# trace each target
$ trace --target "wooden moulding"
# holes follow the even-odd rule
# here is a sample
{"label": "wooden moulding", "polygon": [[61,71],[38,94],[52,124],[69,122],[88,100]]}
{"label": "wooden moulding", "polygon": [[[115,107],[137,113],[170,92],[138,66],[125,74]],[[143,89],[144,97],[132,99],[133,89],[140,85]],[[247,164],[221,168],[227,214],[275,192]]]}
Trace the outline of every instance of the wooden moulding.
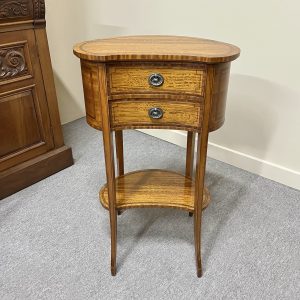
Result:
{"label": "wooden moulding", "polygon": [[0,200],[22,189],[43,179],[72,165],[73,165],[73,161],[71,148],[66,146],[62,146],[62,147],[46,153],[23,163],[11,168],[4,171],[0,173]]}
{"label": "wooden moulding", "polygon": [[[128,173],[115,179],[116,193],[116,209],[122,209],[146,207],[163,207],[183,209],[190,212],[194,212],[194,182],[183,175],[174,172],[162,170],[151,169]],[[102,205],[105,209],[108,209],[109,205],[107,185],[104,185],[99,193],[100,201]],[[210,195],[208,189],[204,188],[203,207],[204,210],[209,205],[210,199]]]}

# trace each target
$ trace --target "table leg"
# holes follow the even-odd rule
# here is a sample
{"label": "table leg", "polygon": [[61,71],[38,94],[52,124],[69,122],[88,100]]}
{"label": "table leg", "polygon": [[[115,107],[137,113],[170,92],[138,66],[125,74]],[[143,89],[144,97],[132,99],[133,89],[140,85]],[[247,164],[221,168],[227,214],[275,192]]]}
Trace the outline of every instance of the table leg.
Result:
{"label": "table leg", "polygon": [[[191,178],[192,178],[193,174],[194,155],[195,147],[195,136],[194,132],[190,131],[188,132],[187,133],[187,138],[186,157],[186,174],[185,172],[186,177]],[[190,212],[189,212],[189,216],[192,217],[194,213]]]}
{"label": "table leg", "polygon": [[189,131],[187,134],[187,140],[186,159],[186,177],[191,178],[192,178],[193,174],[194,153],[195,149],[195,136],[194,132]]}
{"label": "table leg", "polygon": [[116,151],[117,164],[118,176],[124,175],[124,162],[123,145],[123,131],[121,130],[117,130],[119,131],[115,131],[115,135]]}
{"label": "table leg", "polygon": [[116,275],[116,254],[117,248],[116,250],[117,228],[117,218],[115,206],[116,201],[115,182],[114,162],[113,139],[111,132],[107,132],[103,129],[103,137],[105,157],[106,171],[107,183],[108,187],[109,207],[110,218],[111,236],[111,273],[113,276]]}
{"label": "table leg", "polygon": [[[115,132],[115,139],[116,151],[117,169],[118,176],[124,175],[124,162],[123,143],[123,132],[122,130],[118,130],[116,131]],[[123,211],[121,210],[119,210],[117,211],[118,215],[121,215]]]}
{"label": "table leg", "polygon": [[203,116],[202,128],[201,133],[202,134],[198,133],[197,147],[196,171],[195,184],[194,209],[194,228],[195,250],[196,260],[197,274],[198,278],[202,276],[201,249],[201,233],[202,211],[203,202],[204,194],[204,184],[206,164],[207,153],[207,149],[209,130],[209,122],[211,106],[212,97],[211,88],[214,82],[214,76],[215,76],[213,67],[208,67],[207,75],[206,90],[206,99],[204,107]]}
{"label": "table leg", "polygon": [[[195,192],[194,215],[194,228],[195,250],[196,258],[197,274],[198,278],[202,276],[201,253],[201,229],[202,215],[203,197],[204,185],[205,167],[206,163],[207,143],[207,139],[199,134],[198,133],[197,154],[196,176],[195,183]],[[206,139],[206,144],[204,143]]]}
{"label": "table leg", "polygon": [[107,99],[106,80],[106,70],[105,66],[101,64],[98,68],[100,84],[98,85],[101,87],[99,91],[102,115],[102,123],[103,139],[105,159],[106,171],[107,184],[108,188],[109,208],[110,219],[111,239],[111,273],[114,277],[116,274],[116,267],[117,237],[117,226],[116,203],[115,174],[114,158],[113,137],[110,124],[110,120],[109,107]]}

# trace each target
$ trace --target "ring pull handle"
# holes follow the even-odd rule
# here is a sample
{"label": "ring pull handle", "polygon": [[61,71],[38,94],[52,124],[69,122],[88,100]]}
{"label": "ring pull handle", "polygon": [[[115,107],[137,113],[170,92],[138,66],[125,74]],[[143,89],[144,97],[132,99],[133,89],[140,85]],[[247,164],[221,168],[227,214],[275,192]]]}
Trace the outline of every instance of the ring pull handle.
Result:
{"label": "ring pull handle", "polygon": [[148,112],[150,118],[155,119],[161,119],[163,116],[163,110],[161,108],[153,107],[155,108],[150,108]]}
{"label": "ring pull handle", "polygon": [[148,79],[150,85],[154,87],[158,87],[163,85],[164,81],[164,79],[162,75],[158,73],[154,73],[150,75]]}

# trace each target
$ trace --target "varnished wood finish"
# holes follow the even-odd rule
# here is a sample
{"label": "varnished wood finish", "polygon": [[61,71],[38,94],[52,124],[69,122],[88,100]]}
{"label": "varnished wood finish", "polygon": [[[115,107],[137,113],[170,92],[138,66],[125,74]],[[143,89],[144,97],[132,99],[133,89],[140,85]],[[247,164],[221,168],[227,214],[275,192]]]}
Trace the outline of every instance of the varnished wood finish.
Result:
{"label": "varnished wood finish", "polygon": [[187,134],[187,138],[186,157],[186,169],[185,176],[188,178],[192,179],[193,175],[193,168],[194,158],[194,154],[195,148],[194,150],[195,142],[195,136],[194,132],[189,131]]}
{"label": "varnished wood finish", "polygon": [[194,225],[195,247],[197,274],[198,278],[202,276],[201,251],[201,232],[202,210],[204,203],[203,194],[205,173],[206,163],[207,149],[209,129],[209,123],[211,107],[212,100],[213,94],[213,89],[215,78],[215,68],[212,66],[208,66],[207,80],[206,87],[206,97],[204,109],[204,115],[201,135],[198,133],[197,146],[196,173],[195,184],[197,187],[195,190],[194,217]]}
{"label": "varnished wood finish", "polygon": [[[87,122],[93,127],[101,130],[102,126],[101,107],[99,99],[99,90],[100,88],[99,83],[98,64],[89,62],[82,60],[81,63],[83,84],[85,100]],[[230,70],[230,63],[224,63],[215,65],[215,75],[216,79],[213,87],[214,93],[210,118],[209,130],[212,131],[216,130],[223,125],[225,118],[226,97]],[[144,91],[140,90],[135,90],[114,94],[108,94],[108,99],[111,100],[133,100],[132,101],[145,99],[150,100],[159,99],[159,101],[168,100],[172,101],[197,102],[203,103],[203,96],[182,92],[182,90],[176,92],[175,90],[169,91],[158,92],[159,89],[154,88],[152,89],[148,88]],[[165,124],[163,127],[159,127],[156,123],[154,127],[140,124],[142,126],[138,128],[162,128],[190,130],[189,126],[183,128],[182,123],[179,127],[175,124],[169,126]],[[184,70],[195,67],[194,64],[187,64],[185,63],[181,69]],[[123,68],[127,66],[128,68],[132,66],[132,63],[119,63]],[[132,129],[137,128],[136,126],[128,124],[123,128]],[[170,69],[170,64],[160,63],[162,68],[166,68],[166,66]],[[171,64],[176,68],[180,68],[180,63],[176,62]],[[206,81],[205,74],[202,79],[203,87],[200,89],[204,90],[204,85]],[[198,68],[198,70],[202,70],[206,68],[201,64]],[[142,66],[149,66],[154,64],[149,64],[143,63]],[[145,77],[143,81],[147,81]]]}
{"label": "varnished wood finish", "polygon": [[214,67],[214,80],[212,89],[211,110],[209,124],[209,131],[213,131],[218,129],[224,124],[225,118],[225,113],[227,94],[229,80],[230,70],[230,63],[225,63],[223,64],[219,64]]}
{"label": "varnished wood finish", "polygon": [[211,63],[219,63],[231,61],[239,57],[240,49],[233,45],[205,39],[195,38],[180,36],[130,36],[128,37],[119,37],[85,42],[77,44],[74,48],[74,54],[80,58],[85,60],[101,62],[114,61],[189,61]]}
{"label": "varnished wood finish", "polygon": [[[191,64],[187,65],[177,64],[164,64],[159,63],[153,64],[130,64],[117,65],[113,65],[108,68],[109,88],[109,94],[112,95],[120,94],[149,93],[176,93],[176,95],[180,93],[202,96],[203,95],[203,91],[205,79],[205,68],[200,65]],[[149,84],[149,76],[155,73],[161,74],[165,80],[161,86],[154,87]]]}
{"label": "varnished wood finish", "polygon": [[116,148],[117,164],[118,176],[124,175],[124,157],[123,150],[123,132],[120,130],[116,131],[115,132],[115,140]]}
{"label": "varnished wood finish", "polygon": [[[35,29],[35,37],[37,45],[38,53],[41,64],[41,69],[44,86],[46,87],[45,90],[46,98],[51,100],[47,100],[49,114],[51,123],[52,134],[55,148],[63,147],[64,143],[63,135],[62,131],[60,118],[57,99],[54,81],[54,79],[50,55],[46,30],[39,27]],[[40,0],[40,9],[42,10],[43,4]]]}
{"label": "varnished wood finish", "polygon": [[34,19],[34,8],[33,1],[19,0],[20,1],[6,0],[1,0],[0,3],[0,24],[4,24],[8,22],[19,22],[30,21]]}
{"label": "varnished wood finish", "polygon": [[[0,194],[5,195],[11,194],[37,181],[38,175],[41,180],[52,173],[52,166],[45,165],[43,170],[35,173],[23,171],[28,175],[24,178],[18,178],[21,174],[16,167],[26,165],[30,171],[36,167],[36,159],[43,161],[46,154],[51,152],[51,161],[55,162],[56,152],[58,161],[56,170],[62,169],[61,157],[65,158],[65,167],[72,165],[72,155],[70,150],[65,150],[58,109],[45,26],[45,5],[43,0],[24,0],[20,1],[2,0],[0,4],[0,178],[3,178],[3,172],[10,174],[9,178],[13,178],[17,184],[3,185],[0,179]],[[55,151],[62,147],[61,151]]]}
{"label": "varnished wood finish", "polygon": [[[6,54],[6,59],[1,60],[1,65],[0,78],[1,82],[0,89],[0,148],[6,151],[0,150],[0,171],[7,169],[44,153],[54,148],[53,140],[47,102],[40,65],[34,32],[32,29],[25,31],[18,31],[13,34],[11,32],[1,33],[0,54],[2,49],[11,49],[10,54]],[[20,72],[14,71],[15,67]],[[23,52],[19,46],[22,45]],[[20,53],[24,53],[23,58]]]}
{"label": "varnished wood finish", "polygon": [[[118,101],[110,102],[111,112],[111,122],[112,128],[118,129],[123,128],[140,128],[140,126],[151,126],[151,128],[190,128],[196,130],[200,128],[202,116],[202,105],[198,102],[163,101],[147,100],[131,100],[127,101]],[[159,119],[150,118],[148,113],[150,109],[156,107],[163,110],[163,117]]]}
{"label": "varnished wood finish", "polygon": [[66,166],[71,166],[73,162],[71,147],[63,146],[58,148],[19,164],[15,166],[0,172],[0,199],[4,198],[12,194],[12,192],[17,192],[22,189],[27,187],[30,179],[30,184],[33,184],[45,178],[66,168]]}
{"label": "varnished wood finish", "polygon": [[100,98],[99,94],[101,88],[99,85],[99,74],[98,65],[84,61],[81,61],[82,76],[83,86],[85,101],[86,114],[87,122],[93,127],[97,129],[102,129],[102,118]]}
{"label": "varnished wood finish", "polygon": [[[81,60],[83,82],[88,124],[103,131],[107,178],[107,184],[100,190],[100,200],[103,206],[109,209],[112,235],[112,275],[116,273],[116,213],[128,208],[139,207],[171,207],[187,210],[194,220],[195,253],[198,278],[202,275],[201,256],[201,231],[202,209],[207,206],[210,198],[204,183],[208,137],[209,132],[218,129],[224,121],[226,98],[231,61],[239,56],[239,49],[232,45],[213,41],[194,38],[161,36],[136,36],[100,40],[81,43],[74,47],[74,52]],[[132,128],[154,128],[179,129],[188,131],[185,176],[172,172],[160,170],[144,170],[123,175],[123,138],[120,130]],[[151,87],[148,82],[149,74],[158,73],[164,77],[164,84],[159,87]],[[112,139],[111,132],[116,130],[116,149],[119,177],[115,178]],[[195,132],[198,132],[196,174],[195,184],[192,179],[193,171]],[[155,107],[163,110],[163,116],[159,119],[149,118],[148,110]]]}
{"label": "varnished wood finish", "polygon": [[117,227],[116,204],[115,175],[113,140],[109,116],[109,109],[108,102],[104,100],[107,98],[106,83],[106,70],[105,65],[99,65],[99,83],[102,88],[100,89],[99,94],[101,105],[102,118],[103,130],[103,139],[105,159],[106,169],[106,174],[108,189],[109,209],[110,217],[111,239],[111,273],[113,276],[116,275],[116,251],[117,243],[116,245],[117,233]]}
{"label": "varnished wood finish", "polygon": [[[161,170],[144,170],[140,171],[132,172],[116,178],[116,209],[123,209],[145,207],[163,207],[176,208],[194,212],[194,184],[192,180],[180,174],[173,172]],[[100,191],[100,201],[104,208],[108,209],[109,204],[107,184]],[[207,187],[204,191],[203,209],[207,207],[210,201],[210,196]]]}
{"label": "varnished wood finish", "polygon": [[[194,132],[188,131],[187,133],[187,137],[186,156],[186,167],[185,176],[188,178],[192,179],[193,177],[194,156],[194,154],[195,148],[194,150],[195,142],[195,136]],[[189,212],[189,216],[192,217],[194,213],[190,212]]]}
{"label": "varnished wood finish", "polygon": [[[27,148],[34,145],[40,144],[42,139],[39,129],[39,121],[37,115],[34,113],[35,109],[35,105],[33,96],[30,90],[24,90],[14,94],[9,94],[0,98],[0,118],[5,126],[0,128],[1,144],[0,153],[0,157],[3,157],[9,154],[17,151],[24,147]],[[5,135],[6,132],[10,132],[10,135]],[[15,113],[17,110],[18,114]]]}
{"label": "varnished wood finish", "polygon": [[[117,168],[118,176],[120,176],[124,175],[124,159],[123,140],[123,132],[122,130],[119,130],[115,131],[115,138],[116,154]],[[117,210],[117,214],[120,215],[122,214],[122,210]]]}

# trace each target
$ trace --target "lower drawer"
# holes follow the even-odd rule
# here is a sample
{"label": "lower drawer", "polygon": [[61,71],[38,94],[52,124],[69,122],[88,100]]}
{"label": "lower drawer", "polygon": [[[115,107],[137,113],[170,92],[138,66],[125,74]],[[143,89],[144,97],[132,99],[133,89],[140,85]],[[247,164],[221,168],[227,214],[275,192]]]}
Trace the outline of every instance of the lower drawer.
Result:
{"label": "lower drawer", "polygon": [[115,101],[110,103],[111,123],[112,128],[159,128],[188,129],[197,131],[201,126],[203,108],[201,102],[168,101],[144,100],[135,100],[133,101]]}

